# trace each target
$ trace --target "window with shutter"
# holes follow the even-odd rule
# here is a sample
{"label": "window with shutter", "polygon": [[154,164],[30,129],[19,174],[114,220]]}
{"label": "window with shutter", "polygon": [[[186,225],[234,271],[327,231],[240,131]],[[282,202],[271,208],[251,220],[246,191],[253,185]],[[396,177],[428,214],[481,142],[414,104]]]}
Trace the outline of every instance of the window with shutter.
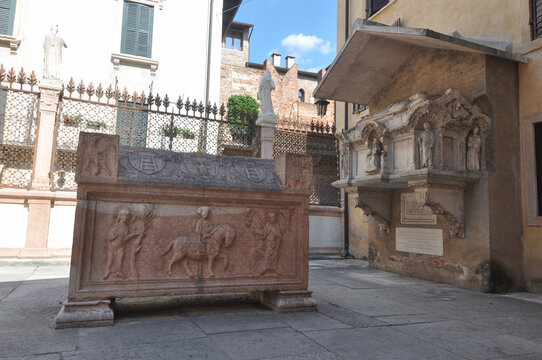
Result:
{"label": "window with shutter", "polygon": [[[122,146],[139,147],[145,147],[146,145],[148,122],[148,114],[145,110],[149,109],[147,105],[142,106],[138,103],[134,109],[132,102],[128,102],[125,107],[118,108],[117,113],[116,130],[116,134],[120,136],[120,143]],[[123,107],[125,103],[119,100],[118,105]]]}
{"label": "window with shutter", "polygon": [[531,25],[532,39],[542,38],[542,0],[531,0]]}
{"label": "window with shutter", "polygon": [[370,17],[380,10],[389,3],[389,0],[366,0],[366,13],[368,19]]}
{"label": "window with shutter", "polygon": [[15,12],[16,0],[0,0],[0,34],[9,35],[13,35],[13,28],[14,18]]}
{"label": "window with shutter", "polygon": [[152,42],[153,12],[154,7],[134,2],[124,1],[124,9],[122,31],[121,52],[127,54],[151,58]]}

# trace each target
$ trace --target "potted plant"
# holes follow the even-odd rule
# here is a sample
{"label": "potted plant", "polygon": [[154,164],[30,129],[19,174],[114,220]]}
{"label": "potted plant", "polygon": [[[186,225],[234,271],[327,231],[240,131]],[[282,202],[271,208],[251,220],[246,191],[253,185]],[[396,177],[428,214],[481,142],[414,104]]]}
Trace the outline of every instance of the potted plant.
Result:
{"label": "potted plant", "polygon": [[231,123],[229,124],[232,141],[246,145],[251,145],[254,134],[254,130],[253,126],[257,118],[259,111],[259,104],[253,97],[246,95],[232,95],[228,100],[228,107],[227,120]]}
{"label": "potted plant", "polygon": [[70,115],[64,114],[63,117],[63,121],[65,126],[76,127],[80,126],[79,125],[83,120],[82,116],[80,115]]}
{"label": "potted plant", "polygon": [[98,130],[101,129],[106,129],[107,127],[106,123],[102,121],[94,120],[86,120],[86,122],[87,128],[92,129]]}
{"label": "potted plant", "polygon": [[184,139],[194,139],[196,135],[195,133],[187,129],[180,129],[180,133],[179,131],[180,136]]}
{"label": "potted plant", "polygon": [[165,124],[161,127],[162,135],[165,137],[170,137],[175,138],[176,136],[180,134],[180,130],[178,127],[174,126],[173,127],[169,124]]}

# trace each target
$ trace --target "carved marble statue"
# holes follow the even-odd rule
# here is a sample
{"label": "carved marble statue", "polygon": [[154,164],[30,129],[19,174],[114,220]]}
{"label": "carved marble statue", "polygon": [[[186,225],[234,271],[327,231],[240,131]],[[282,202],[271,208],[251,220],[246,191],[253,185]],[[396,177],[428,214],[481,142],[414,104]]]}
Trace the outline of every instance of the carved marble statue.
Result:
{"label": "carved marble statue", "polygon": [[181,260],[186,274],[190,277],[194,277],[194,275],[188,266],[188,259],[200,261],[207,258],[207,269],[209,277],[214,277],[213,267],[215,259],[220,256],[224,261],[224,269],[227,269],[228,261],[227,255],[223,251],[223,247],[229,247],[235,239],[237,234],[237,230],[233,225],[227,224],[219,224],[213,228],[207,220],[211,210],[207,207],[200,207],[197,212],[200,218],[196,221],[195,228],[196,237],[183,235],[173,240],[169,247],[161,256],[161,259],[172,252],[167,267],[169,276],[172,276],[172,268],[174,264]]}
{"label": "carved marble statue", "polygon": [[66,43],[61,37],[57,37],[58,29],[58,24],[55,28],[51,28],[51,34],[46,36],[44,43],[44,73],[43,77],[46,79],[60,80],[60,66],[62,62],[62,48],[68,48]]}
{"label": "carved marble statue", "polygon": [[270,117],[277,118],[273,109],[273,105],[271,95],[271,91],[275,90],[275,85],[271,77],[271,73],[267,70],[264,76],[261,80],[257,94],[257,99],[260,100],[261,112],[260,117],[263,118]]}
{"label": "carved marble statue", "polygon": [[383,152],[383,148],[382,145],[379,141],[375,140],[374,139],[372,147],[366,158],[366,172],[373,172],[381,169],[381,156]]}
{"label": "carved marble statue", "polygon": [[120,210],[116,219],[110,227],[105,238],[107,249],[107,258],[106,269],[104,279],[108,279],[112,275],[125,279],[127,277],[122,271],[126,246],[128,241],[137,236],[141,235],[141,232],[137,231],[130,232],[130,224],[135,220],[128,209]]}
{"label": "carved marble statue", "polygon": [[418,141],[420,149],[420,164],[422,168],[433,168],[433,151],[435,143],[435,138],[433,133],[431,129],[431,126],[429,122],[424,122],[423,126],[424,129],[418,138]]}
{"label": "carved marble statue", "polygon": [[480,153],[482,144],[482,140],[479,134],[480,129],[477,126],[473,128],[472,133],[467,140],[467,170],[470,171],[476,171],[474,172],[480,171]]}
{"label": "carved marble statue", "polygon": [[343,151],[341,154],[341,177],[342,179],[346,179],[349,177],[350,171],[349,150],[348,146],[345,146]]}

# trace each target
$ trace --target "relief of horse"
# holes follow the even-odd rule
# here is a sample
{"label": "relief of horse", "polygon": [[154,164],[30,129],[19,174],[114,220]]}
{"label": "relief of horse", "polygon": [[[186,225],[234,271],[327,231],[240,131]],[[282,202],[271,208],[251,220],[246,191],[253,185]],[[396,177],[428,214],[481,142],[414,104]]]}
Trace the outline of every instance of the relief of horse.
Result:
{"label": "relief of horse", "polygon": [[200,243],[197,239],[192,236],[180,236],[172,241],[166,252],[161,255],[161,259],[170,253],[172,253],[167,266],[168,272],[168,276],[172,276],[172,268],[174,264],[181,260],[186,273],[190,277],[194,277],[194,275],[188,266],[188,260],[195,260],[199,261],[207,259],[207,268],[209,277],[214,277],[213,268],[214,261],[218,257],[223,258],[225,263],[224,270],[228,265],[228,260],[227,255],[221,250],[230,246],[236,238],[237,232],[236,228],[229,224],[219,224],[214,228],[209,236],[204,243]]}

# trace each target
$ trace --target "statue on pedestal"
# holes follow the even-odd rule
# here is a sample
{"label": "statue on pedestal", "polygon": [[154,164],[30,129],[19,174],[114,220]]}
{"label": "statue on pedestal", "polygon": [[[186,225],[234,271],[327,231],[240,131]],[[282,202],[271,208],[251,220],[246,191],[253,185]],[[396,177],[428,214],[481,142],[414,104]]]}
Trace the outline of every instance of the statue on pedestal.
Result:
{"label": "statue on pedestal", "polygon": [[58,29],[58,24],[55,28],[51,28],[51,34],[46,36],[44,43],[44,72],[43,77],[46,79],[56,80],[60,80],[60,66],[62,62],[62,48],[68,48],[66,43],[61,37],[57,37]]}
{"label": "statue on pedestal", "polygon": [[420,168],[433,168],[433,149],[435,144],[435,140],[433,132],[431,130],[431,126],[429,122],[424,122],[423,126],[424,129],[418,138],[418,142],[420,147]]}
{"label": "statue on pedestal", "polygon": [[261,112],[258,118],[257,123],[264,122],[268,122],[276,124],[278,120],[273,109],[273,105],[271,95],[271,91],[275,90],[275,85],[268,70],[267,69],[264,76],[261,80],[257,94],[257,99],[260,100]]}
{"label": "statue on pedestal", "polygon": [[481,138],[479,134],[479,130],[480,130],[478,126],[473,128],[472,133],[467,140],[467,170],[476,172],[480,171],[480,154],[482,142]]}

